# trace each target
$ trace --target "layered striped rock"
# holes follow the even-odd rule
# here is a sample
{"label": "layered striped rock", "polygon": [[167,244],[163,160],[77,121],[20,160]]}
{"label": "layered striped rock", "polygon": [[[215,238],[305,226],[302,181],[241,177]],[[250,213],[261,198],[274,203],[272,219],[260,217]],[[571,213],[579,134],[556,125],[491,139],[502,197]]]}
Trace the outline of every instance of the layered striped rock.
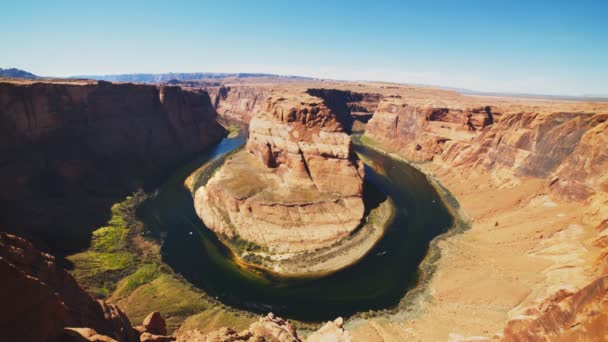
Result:
{"label": "layered striped rock", "polygon": [[248,142],[244,150],[232,156],[207,184],[195,192],[195,206],[198,214],[209,228],[228,237],[238,237],[269,248],[277,252],[298,252],[326,247],[350,235],[359,225],[364,213],[362,193],[363,168],[353,152],[350,138],[337,118],[321,99],[304,93],[285,93],[268,98],[250,122]]}

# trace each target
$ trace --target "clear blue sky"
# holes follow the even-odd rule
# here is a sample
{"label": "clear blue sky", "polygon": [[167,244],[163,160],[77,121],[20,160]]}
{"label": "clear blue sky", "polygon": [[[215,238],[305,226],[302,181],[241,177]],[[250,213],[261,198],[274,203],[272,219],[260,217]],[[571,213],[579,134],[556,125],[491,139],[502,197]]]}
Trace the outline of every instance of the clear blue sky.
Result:
{"label": "clear blue sky", "polygon": [[477,1],[333,1],[329,0],[287,1],[170,1],[107,1],[53,1],[1,0],[0,5],[0,67],[18,67],[45,76],[150,72],[262,72],[357,80],[375,80],[442,85],[480,90],[578,95],[585,94],[608,94],[608,0],[534,1],[481,0]]}

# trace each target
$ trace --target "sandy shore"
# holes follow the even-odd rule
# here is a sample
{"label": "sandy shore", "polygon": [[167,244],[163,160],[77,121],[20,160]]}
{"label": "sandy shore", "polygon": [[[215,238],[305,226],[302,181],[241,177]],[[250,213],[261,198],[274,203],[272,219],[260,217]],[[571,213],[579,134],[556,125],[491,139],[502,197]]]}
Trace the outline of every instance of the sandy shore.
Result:
{"label": "sandy shore", "polygon": [[584,204],[579,202],[560,202],[550,197],[546,190],[546,181],[532,178],[515,180],[507,186],[498,186],[490,174],[482,171],[442,169],[433,163],[417,166],[436,179],[454,195],[471,222],[472,228],[438,242],[441,253],[437,268],[423,294],[412,308],[384,318],[356,319],[350,322],[347,327],[354,339],[364,341],[458,341],[465,337],[482,336],[489,338],[500,335],[507,320],[521,313],[521,309],[548,296],[559,288],[580,288],[592,279],[592,265],[600,250],[590,244],[596,232],[583,223]]}

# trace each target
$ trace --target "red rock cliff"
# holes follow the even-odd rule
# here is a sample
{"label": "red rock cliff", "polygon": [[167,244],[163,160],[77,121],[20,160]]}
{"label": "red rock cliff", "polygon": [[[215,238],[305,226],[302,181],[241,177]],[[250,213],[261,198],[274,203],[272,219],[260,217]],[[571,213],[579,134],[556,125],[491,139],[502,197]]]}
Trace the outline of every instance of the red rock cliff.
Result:
{"label": "red rock cliff", "polygon": [[[78,236],[79,231],[94,228],[95,224],[103,222],[108,204],[140,187],[158,182],[170,169],[217,141],[224,133],[224,129],[215,121],[216,115],[207,92],[187,92],[178,87],[157,87],[149,85],[113,84],[107,82],[49,83],[0,83],[0,186],[3,190],[0,195],[0,226],[34,237],[44,234],[45,240],[51,244],[72,245],[87,241],[88,236]],[[58,236],[57,232],[66,233]]]}

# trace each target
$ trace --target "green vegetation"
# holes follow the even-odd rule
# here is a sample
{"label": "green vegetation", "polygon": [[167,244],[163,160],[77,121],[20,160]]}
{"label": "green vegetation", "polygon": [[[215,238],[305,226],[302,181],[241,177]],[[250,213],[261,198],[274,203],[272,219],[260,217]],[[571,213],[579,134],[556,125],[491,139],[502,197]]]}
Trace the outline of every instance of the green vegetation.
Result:
{"label": "green vegetation", "polygon": [[[243,328],[255,319],[253,315],[227,308],[192,286],[162,261],[159,244],[146,233],[146,228],[136,215],[136,208],[147,199],[145,193],[137,193],[112,206],[108,225],[93,231],[90,249],[67,258],[74,263],[73,275],[84,288],[96,298],[104,298],[111,302],[115,302],[122,308],[133,323],[138,325],[151,311],[160,311],[166,319],[169,331],[173,331],[190,316],[200,314],[206,317],[218,317],[213,321],[220,325],[233,324]],[[256,248],[249,244],[247,248]]]}
{"label": "green vegetation", "polygon": [[[174,330],[188,317],[212,307],[216,304],[210,301],[199,291],[193,288],[182,279],[169,273],[158,273],[152,281],[140,284],[132,291],[128,297],[117,300],[118,305],[124,310],[132,322],[141,322],[151,311],[159,311],[167,320],[169,330]],[[145,280],[142,276],[139,280]],[[136,279],[131,279],[126,281],[128,282]],[[136,285],[134,281],[130,283]],[[148,274],[154,276],[154,273]]]}
{"label": "green vegetation", "polygon": [[116,298],[121,298],[130,295],[133,291],[139,287],[152,281],[157,278],[161,275],[161,267],[157,264],[144,264],[138,268],[135,272],[128,276],[124,278],[119,282],[116,290],[112,296]]}
{"label": "green vegetation", "polygon": [[113,292],[119,280],[134,271],[139,260],[136,252],[129,242],[131,234],[137,231],[131,227],[141,227],[135,216],[135,209],[145,198],[144,193],[138,193],[127,197],[123,202],[113,205],[111,209],[111,217],[106,226],[93,231],[90,249],[67,258],[74,263],[75,267],[73,274],[78,281],[90,292],[97,297],[106,298]]}
{"label": "green vegetation", "polygon": [[232,238],[227,238],[227,241],[232,249],[237,251],[241,254],[247,252],[268,252],[268,248],[264,246],[259,245],[253,242],[246,240],[242,238],[236,233]]}

